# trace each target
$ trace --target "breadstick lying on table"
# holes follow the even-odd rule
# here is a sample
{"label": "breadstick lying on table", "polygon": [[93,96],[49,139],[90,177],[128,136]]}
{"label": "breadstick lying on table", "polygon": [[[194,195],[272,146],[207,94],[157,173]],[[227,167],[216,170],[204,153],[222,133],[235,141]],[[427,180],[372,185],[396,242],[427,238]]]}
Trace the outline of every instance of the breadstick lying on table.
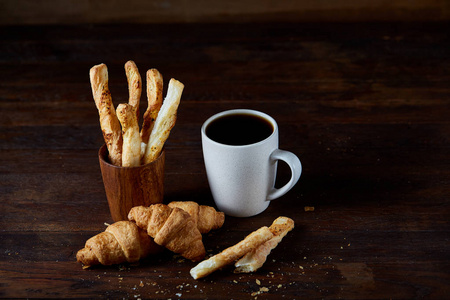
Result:
{"label": "breadstick lying on table", "polygon": [[123,143],[122,154],[122,166],[127,167],[140,166],[141,143],[141,139],[139,133],[139,127],[135,110],[130,104],[120,104],[117,108],[117,116],[122,126]]}
{"label": "breadstick lying on table", "polygon": [[269,228],[274,236],[269,240],[259,246],[255,249],[247,253],[245,256],[235,263],[236,270],[234,271],[237,273],[246,273],[253,272],[260,268],[265,262],[267,257],[270,253],[281,241],[286,234],[294,228],[294,222],[292,219],[285,217],[278,217]]}
{"label": "breadstick lying on table", "polygon": [[272,233],[268,227],[264,226],[248,235],[245,239],[235,245],[228,248],[224,250],[220,253],[208,259],[203,261],[189,271],[194,279],[198,279],[204,277],[221,268],[233,262],[247,253],[253,249],[257,248],[257,247],[273,237]]}
{"label": "breadstick lying on table", "polygon": [[128,104],[132,106],[135,110],[136,115],[138,121],[139,117],[139,107],[140,99],[142,91],[142,82],[141,77],[135,62],[130,60],[130,61],[126,62],[125,67],[124,65],[128,84],[129,94],[129,100]]}
{"label": "breadstick lying on table", "polygon": [[147,92],[148,106],[146,112],[144,113],[143,120],[142,128],[140,133],[142,141],[146,146],[148,143],[151,131],[152,131],[154,123],[157,117],[163,102],[163,77],[157,69],[149,69],[146,74],[147,86]]}
{"label": "breadstick lying on table", "polygon": [[109,159],[111,163],[117,166],[121,166],[122,156],[122,138],[121,129],[112,101],[111,95],[108,86],[108,72],[105,64],[94,65],[90,70],[90,78],[93,97],[97,108],[99,112],[100,124],[105,142],[109,153]]}
{"label": "breadstick lying on table", "polygon": [[159,155],[169,135],[171,130],[175,124],[177,116],[177,111],[180,101],[184,85],[180,82],[172,78],[169,83],[167,94],[154,125],[149,140],[143,159],[144,164],[154,161]]}

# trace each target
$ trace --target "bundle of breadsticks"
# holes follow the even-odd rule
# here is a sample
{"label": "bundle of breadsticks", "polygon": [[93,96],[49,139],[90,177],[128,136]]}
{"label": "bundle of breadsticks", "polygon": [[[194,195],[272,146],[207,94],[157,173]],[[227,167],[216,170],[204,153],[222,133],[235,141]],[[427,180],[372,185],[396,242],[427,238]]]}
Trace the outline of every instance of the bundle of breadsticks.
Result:
{"label": "bundle of breadsticks", "polygon": [[159,156],[172,128],[175,124],[179,105],[184,85],[180,82],[172,78],[169,83],[166,97],[163,103],[163,78],[157,69],[149,69],[146,74],[148,107],[143,116],[142,126],[140,132],[138,123],[139,115],[139,106],[142,89],[142,80],[136,64],[132,61],[128,61],[125,65],[125,70],[128,83],[129,95],[128,103],[118,104],[116,113],[108,86],[108,70],[105,64],[94,65],[90,70],[90,80],[94,100],[99,113],[101,127],[108,152],[110,162],[117,166],[131,167],[152,162]]}

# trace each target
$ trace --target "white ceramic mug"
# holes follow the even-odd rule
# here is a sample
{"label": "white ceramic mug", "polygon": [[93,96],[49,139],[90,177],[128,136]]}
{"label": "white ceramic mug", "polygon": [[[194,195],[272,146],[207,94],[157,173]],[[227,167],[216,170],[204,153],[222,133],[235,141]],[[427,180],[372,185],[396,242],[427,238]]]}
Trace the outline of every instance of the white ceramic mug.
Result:
{"label": "white ceramic mug", "polygon": [[[290,152],[278,149],[279,134],[277,122],[268,115],[258,111],[246,109],[236,109],[219,113],[206,120],[201,129],[203,155],[209,184],[215,203],[219,210],[230,216],[241,217],[247,217],[256,215],[264,211],[269,205],[270,201],[279,198],[289,191],[299,180],[302,170],[302,166],[298,157]],[[208,132],[209,126],[226,117],[242,115],[257,117],[271,124],[272,130],[269,136],[259,141],[241,145],[233,145],[220,142]],[[288,163],[292,173],[289,182],[279,189],[274,187],[276,176],[278,159]]]}

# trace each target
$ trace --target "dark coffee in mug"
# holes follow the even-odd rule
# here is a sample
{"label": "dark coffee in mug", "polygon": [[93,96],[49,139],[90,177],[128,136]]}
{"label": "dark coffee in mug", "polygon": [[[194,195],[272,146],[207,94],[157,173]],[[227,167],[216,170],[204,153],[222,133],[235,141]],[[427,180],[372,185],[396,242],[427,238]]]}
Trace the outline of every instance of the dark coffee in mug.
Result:
{"label": "dark coffee in mug", "polygon": [[273,133],[274,129],[271,123],[267,120],[259,116],[242,113],[238,113],[236,114],[228,115],[218,118],[209,124],[206,129],[206,135],[212,140],[219,143],[229,145],[238,146],[252,144],[259,142],[268,138]]}

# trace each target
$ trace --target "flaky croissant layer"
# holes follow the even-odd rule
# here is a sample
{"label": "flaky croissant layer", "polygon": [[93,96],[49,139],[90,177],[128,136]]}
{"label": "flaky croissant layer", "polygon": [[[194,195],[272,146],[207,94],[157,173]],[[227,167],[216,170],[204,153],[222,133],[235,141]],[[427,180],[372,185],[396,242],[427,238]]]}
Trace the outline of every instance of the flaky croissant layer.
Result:
{"label": "flaky croissant layer", "polygon": [[200,205],[195,202],[191,201],[173,201],[167,205],[172,208],[177,207],[182,209],[190,214],[193,219],[199,230],[201,234],[207,233],[212,230],[220,228],[224,224],[225,216],[224,212],[217,212],[213,207],[204,205]]}
{"label": "flaky croissant layer", "polygon": [[167,205],[161,204],[155,204],[148,207],[140,206],[134,207],[129,211],[128,220],[136,222],[137,226],[147,231],[148,235],[154,238],[155,243],[165,247],[170,250],[181,255],[186,258],[195,261],[199,261],[205,256],[206,252],[202,240],[202,236],[195,223],[194,219],[185,211],[177,207],[172,208]]}
{"label": "flaky croissant layer", "polygon": [[161,252],[163,248],[156,244],[151,237],[149,237],[145,231],[137,227],[135,223],[128,221],[120,221],[108,226],[105,231],[94,236],[87,240],[84,248],[78,251],[77,256],[77,261],[81,263],[86,267],[99,264],[106,265],[120,264],[126,262],[136,262],[142,258]]}

